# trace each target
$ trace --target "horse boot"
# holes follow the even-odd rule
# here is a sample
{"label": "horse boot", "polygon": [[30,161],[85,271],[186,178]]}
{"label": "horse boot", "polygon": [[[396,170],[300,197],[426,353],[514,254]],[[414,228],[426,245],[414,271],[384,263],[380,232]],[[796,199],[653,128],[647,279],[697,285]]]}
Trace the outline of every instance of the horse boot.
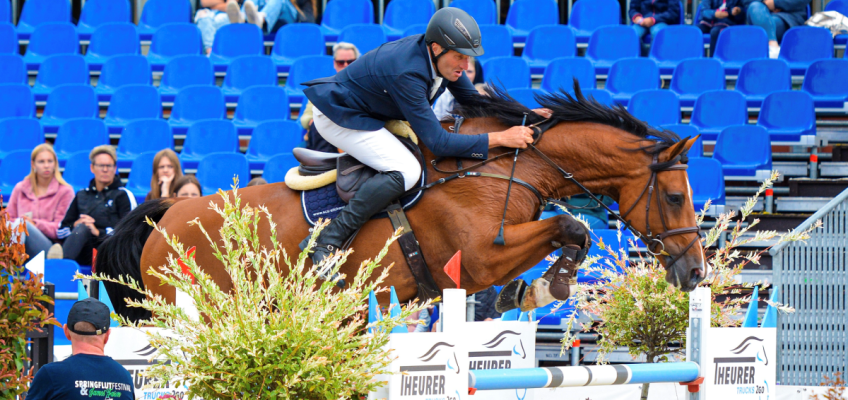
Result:
{"label": "horse boot", "polygon": [[[349,202],[340,212],[318,235],[311,257],[314,266],[316,266],[342,248],[345,242],[354,232],[360,228],[375,214],[383,210],[393,201],[402,195],[405,191],[404,179],[401,173],[396,171],[378,173],[363,183]],[[318,272],[319,278],[327,280],[334,280],[338,278],[338,274],[328,275],[332,269],[332,265],[326,265]],[[307,236],[299,245],[300,249],[304,251],[311,237]],[[337,279],[337,287],[343,288],[345,284],[343,279]]]}

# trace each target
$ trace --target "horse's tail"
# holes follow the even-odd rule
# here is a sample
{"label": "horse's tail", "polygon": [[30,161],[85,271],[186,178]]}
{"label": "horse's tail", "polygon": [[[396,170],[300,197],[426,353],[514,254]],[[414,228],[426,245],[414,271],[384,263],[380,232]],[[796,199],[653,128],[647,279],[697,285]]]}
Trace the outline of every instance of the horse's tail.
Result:
{"label": "horse's tail", "polygon": [[[157,223],[177,200],[173,198],[167,198],[147,201],[142,203],[119,222],[110,236],[101,243],[97,249],[96,268],[97,273],[116,279],[123,276],[125,281],[134,280],[144,289],[140,267],[140,259],[145,243],[154,229],[145,221],[148,218]],[[132,289],[122,285],[105,281],[104,285],[115,309],[116,313],[133,321],[148,319],[152,316],[148,311],[140,308],[127,306],[124,299],[129,298],[139,301],[143,300],[145,296]]]}

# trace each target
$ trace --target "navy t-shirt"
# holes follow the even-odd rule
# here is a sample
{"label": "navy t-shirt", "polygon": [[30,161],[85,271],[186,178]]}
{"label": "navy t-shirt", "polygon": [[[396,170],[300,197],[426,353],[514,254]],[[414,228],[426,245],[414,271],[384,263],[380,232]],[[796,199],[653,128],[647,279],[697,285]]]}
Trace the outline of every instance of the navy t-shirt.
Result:
{"label": "navy t-shirt", "polygon": [[76,354],[60,362],[50,363],[40,368],[35,376],[30,389],[26,397],[27,400],[50,400],[54,399],[81,400],[107,400],[114,399],[135,400],[132,378],[129,372],[122,366],[110,357],[86,354]]}

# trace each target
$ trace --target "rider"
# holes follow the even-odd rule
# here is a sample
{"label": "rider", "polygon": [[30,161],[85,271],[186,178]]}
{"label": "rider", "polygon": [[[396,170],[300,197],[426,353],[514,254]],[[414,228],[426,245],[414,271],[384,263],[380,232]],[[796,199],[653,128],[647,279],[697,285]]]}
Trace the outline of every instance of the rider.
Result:
{"label": "rider", "polygon": [[[375,214],[415,186],[421,175],[421,166],[412,153],[383,126],[390,120],[406,120],[421,140],[435,155],[482,159],[487,158],[489,148],[498,147],[524,148],[533,141],[531,128],[516,126],[503,131],[472,135],[460,135],[443,130],[431,107],[432,103],[447,88],[460,104],[480,95],[464,72],[468,68],[469,58],[484,54],[479,27],[472,17],[458,8],[447,7],[435,12],[424,35],[418,34],[385,44],[369,52],[333,77],[318,79],[306,83],[305,95],[314,105],[314,125],[327,141],[379,172],[361,185],[351,200],[318,236],[312,257],[315,266],[334,253],[350,236]],[[326,280],[330,265],[318,273]],[[308,236],[299,247],[304,250],[309,240]]]}

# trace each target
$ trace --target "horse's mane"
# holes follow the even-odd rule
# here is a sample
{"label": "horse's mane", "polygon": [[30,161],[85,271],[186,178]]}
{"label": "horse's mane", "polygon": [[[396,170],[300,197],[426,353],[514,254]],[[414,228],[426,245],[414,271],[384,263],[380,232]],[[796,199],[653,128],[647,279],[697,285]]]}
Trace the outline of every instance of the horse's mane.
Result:
{"label": "horse's mane", "polygon": [[[621,104],[611,107],[597,102],[594,98],[588,99],[584,97],[576,79],[574,79],[574,94],[563,91],[535,96],[538,103],[543,107],[552,110],[553,114],[551,118],[563,122],[594,122],[622,130],[638,137],[637,141],[649,140],[654,144],[637,148],[656,155],[681,140],[676,133],[666,130],[662,131],[655,129],[633,116]],[[503,89],[490,84],[485,90],[487,96],[476,96],[474,100],[457,104],[451,113],[464,118],[479,118],[492,117],[509,126],[520,126],[526,112],[528,124],[541,122],[543,118],[515,100]]]}

